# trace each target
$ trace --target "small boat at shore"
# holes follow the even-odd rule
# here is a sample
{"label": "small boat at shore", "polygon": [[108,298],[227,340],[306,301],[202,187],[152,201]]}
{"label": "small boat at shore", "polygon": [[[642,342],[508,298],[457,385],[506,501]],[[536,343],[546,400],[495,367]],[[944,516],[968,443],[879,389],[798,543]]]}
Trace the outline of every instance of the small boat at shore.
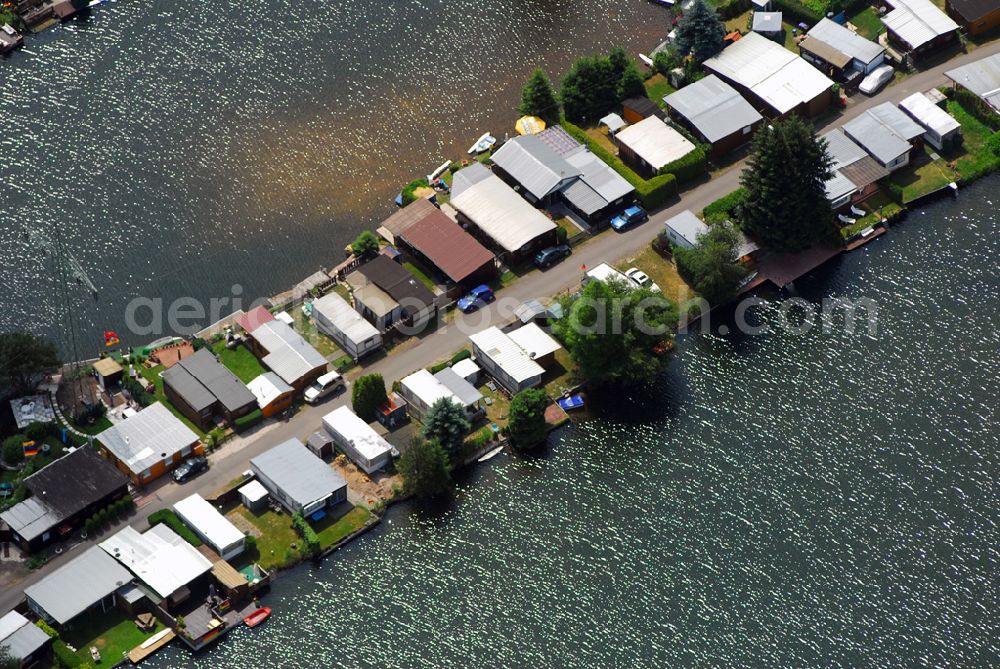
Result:
{"label": "small boat at shore", "polygon": [[474,155],[488,151],[496,144],[497,139],[488,132],[486,132],[478,138],[474,144],[469,149],[467,153]]}
{"label": "small boat at shore", "polygon": [[639,53],[638,58],[648,67],[652,68],[654,65],[653,59],[643,53]]}
{"label": "small boat at shore", "polygon": [[243,620],[247,627],[253,628],[266,620],[271,614],[272,610],[268,607],[262,607],[247,615]]}
{"label": "small boat at shore", "polygon": [[583,395],[577,394],[561,398],[557,400],[558,405],[563,409],[567,411],[583,408],[584,404]]}
{"label": "small boat at shore", "polygon": [[479,458],[478,457],[478,462],[485,462],[493,458],[497,455],[503,450],[503,446],[499,446],[489,451]]}

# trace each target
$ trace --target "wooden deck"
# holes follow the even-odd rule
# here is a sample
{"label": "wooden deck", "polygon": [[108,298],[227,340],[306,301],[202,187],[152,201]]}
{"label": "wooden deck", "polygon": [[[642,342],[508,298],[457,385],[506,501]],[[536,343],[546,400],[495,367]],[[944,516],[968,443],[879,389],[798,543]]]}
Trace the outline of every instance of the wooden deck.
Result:
{"label": "wooden deck", "polygon": [[873,233],[865,237],[850,243],[845,247],[845,251],[849,252],[861,247],[882,235],[888,232],[888,228],[884,227],[879,227],[874,229]]}
{"label": "wooden deck", "polygon": [[173,630],[168,630],[164,636],[155,642],[145,647],[139,646],[128,652],[128,658],[133,664],[137,664],[144,660],[157,651],[172,642],[176,635]]}

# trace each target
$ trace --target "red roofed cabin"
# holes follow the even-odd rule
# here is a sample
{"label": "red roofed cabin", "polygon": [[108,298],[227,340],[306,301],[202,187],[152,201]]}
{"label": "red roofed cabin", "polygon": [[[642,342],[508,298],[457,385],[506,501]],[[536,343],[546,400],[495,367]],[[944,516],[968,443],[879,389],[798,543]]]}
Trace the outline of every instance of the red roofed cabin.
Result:
{"label": "red roofed cabin", "polygon": [[408,227],[398,233],[397,237],[417,258],[435,267],[452,283],[468,287],[489,281],[497,275],[497,268],[494,254],[427,200],[418,200],[407,208],[419,206],[420,210]]}

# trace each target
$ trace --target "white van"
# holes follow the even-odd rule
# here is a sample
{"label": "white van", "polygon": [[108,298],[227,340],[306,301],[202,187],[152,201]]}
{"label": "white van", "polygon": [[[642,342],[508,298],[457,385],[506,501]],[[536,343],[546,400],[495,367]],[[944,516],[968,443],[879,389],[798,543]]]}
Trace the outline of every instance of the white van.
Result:
{"label": "white van", "polygon": [[330,395],[345,389],[346,387],[345,381],[340,373],[333,371],[321,376],[309,387],[305,390],[304,395],[305,401],[310,404],[316,404]]}

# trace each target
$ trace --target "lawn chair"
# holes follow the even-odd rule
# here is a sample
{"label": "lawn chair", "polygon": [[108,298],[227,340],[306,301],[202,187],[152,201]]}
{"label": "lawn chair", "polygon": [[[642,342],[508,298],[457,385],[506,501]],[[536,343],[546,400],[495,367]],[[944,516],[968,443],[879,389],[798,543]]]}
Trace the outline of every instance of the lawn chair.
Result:
{"label": "lawn chair", "polygon": [[838,220],[842,223],[846,225],[851,225],[856,223],[856,219],[848,217],[843,214],[838,215]]}
{"label": "lawn chair", "polygon": [[851,212],[856,216],[860,218],[866,215],[865,211],[852,204],[850,208]]}

